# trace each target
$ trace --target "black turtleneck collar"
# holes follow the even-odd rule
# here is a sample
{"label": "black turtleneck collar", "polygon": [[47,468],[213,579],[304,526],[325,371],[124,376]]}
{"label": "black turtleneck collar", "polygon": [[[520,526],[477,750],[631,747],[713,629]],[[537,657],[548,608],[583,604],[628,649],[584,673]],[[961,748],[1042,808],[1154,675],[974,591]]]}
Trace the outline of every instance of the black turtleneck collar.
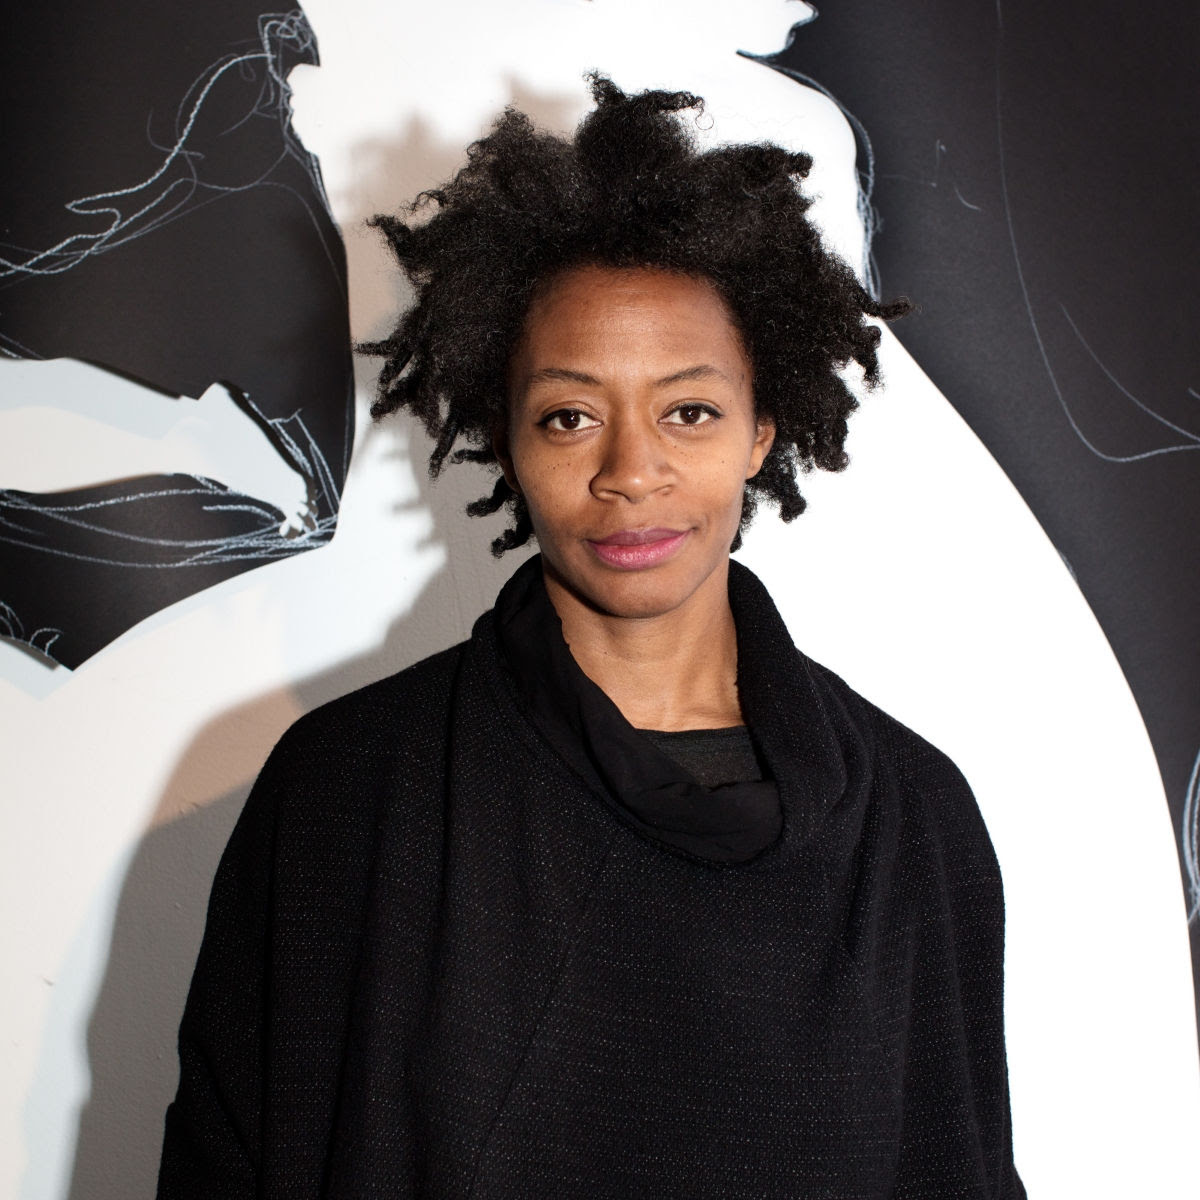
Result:
{"label": "black turtleneck collar", "polygon": [[722,863],[745,862],[776,842],[783,822],[778,788],[770,779],[705,787],[626,720],[612,701],[578,666],[563,637],[561,623],[545,589],[540,555],[522,566],[499,593],[495,608],[497,639],[519,691],[541,731],[564,758],[581,773],[601,784],[607,799],[622,818],[648,836],[697,858]]}

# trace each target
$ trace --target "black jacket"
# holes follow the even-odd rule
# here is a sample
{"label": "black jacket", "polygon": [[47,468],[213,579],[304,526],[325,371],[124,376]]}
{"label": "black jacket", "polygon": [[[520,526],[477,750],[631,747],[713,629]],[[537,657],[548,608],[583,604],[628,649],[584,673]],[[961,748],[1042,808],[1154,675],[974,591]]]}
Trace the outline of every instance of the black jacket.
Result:
{"label": "black jacket", "polygon": [[465,643],[303,717],[277,745],[248,801],[216,876],[205,937],[180,1033],[180,1090],[168,1113],[159,1197],[480,1197],[829,1197],[1024,1197],[1012,1160],[1002,1014],[1003,909],[998,865],[970,790],[950,760],[796,650],[766,591],[748,570],[732,564],[742,710],[779,793],[783,818],[778,840],[747,862],[714,863],[658,838],[543,735],[509,672],[488,612]]}

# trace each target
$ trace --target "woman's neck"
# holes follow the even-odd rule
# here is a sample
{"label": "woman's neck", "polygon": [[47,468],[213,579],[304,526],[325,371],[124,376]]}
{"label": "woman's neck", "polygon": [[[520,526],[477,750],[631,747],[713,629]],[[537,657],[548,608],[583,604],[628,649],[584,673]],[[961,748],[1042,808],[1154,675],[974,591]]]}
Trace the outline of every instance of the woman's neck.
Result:
{"label": "woman's neck", "polygon": [[551,576],[546,577],[547,592],[561,620],[565,640],[583,672],[606,693],[628,721],[636,728],[671,730],[730,727],[743,723],[738,697],[736,629],[728,600],[728,567],[708,578],[678,609],[650,618],[623,618],[595,610]]}

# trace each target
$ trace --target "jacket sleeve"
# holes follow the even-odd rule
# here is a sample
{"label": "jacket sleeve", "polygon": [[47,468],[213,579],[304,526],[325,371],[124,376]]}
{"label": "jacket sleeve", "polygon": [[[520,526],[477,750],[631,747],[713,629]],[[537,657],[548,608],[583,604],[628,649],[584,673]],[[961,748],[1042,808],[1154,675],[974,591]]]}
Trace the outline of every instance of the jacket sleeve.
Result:
{"label": "jacket sleeve", "polygon": [[180,1079],[176,1096],[167,1113],[157,1196],[162,1200],[249,1200],[258,1194],[259,1148],[263,1110],[271,898],[277,798],[274,766],[277,750],[254,786],[219,864],[212,888],[205,931],[179,1032]]}
{"label": "jacket sleeve", "polygon": [[895,1198],[976,1195],[987,1200],[1024,1200],[1026,1193],[1014,1166],[1003,1013],[1004,907],[999,865],[970,787],[950,759],[925,744],[916,753],[921,769],[908,777],[913,797],[900,876],[910,898],[905,926],[908,1017],[904,1064],[904,1124]]}

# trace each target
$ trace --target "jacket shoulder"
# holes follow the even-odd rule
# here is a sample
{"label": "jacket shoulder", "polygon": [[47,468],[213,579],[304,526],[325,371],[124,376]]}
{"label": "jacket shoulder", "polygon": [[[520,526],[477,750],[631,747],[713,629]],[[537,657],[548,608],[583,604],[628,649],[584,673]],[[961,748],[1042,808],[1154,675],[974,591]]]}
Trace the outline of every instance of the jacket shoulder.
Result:
{"label": "jacket shoulder", "polygon": [[275,745],[265,769],[281,780],[302,778],[308,785],[333,773],[349,786],[357,776],[378,772],[381,762],[417,758],[438,752],[445,742],[455,684],[467,643],[461,643],[424,659],[405,669],[322,704],[296,720]]}
{"label": "jacket shoulder", "polygon": [[856,691],[832,670],[810,659],[808,663],[827,698],[839,707],[871,747],[880,767],[891,773],[904,793],[921,800],[937,819],[957,824],[964,821],[986,837],[975,797],[965,776],[951,757],[921,735]]}

